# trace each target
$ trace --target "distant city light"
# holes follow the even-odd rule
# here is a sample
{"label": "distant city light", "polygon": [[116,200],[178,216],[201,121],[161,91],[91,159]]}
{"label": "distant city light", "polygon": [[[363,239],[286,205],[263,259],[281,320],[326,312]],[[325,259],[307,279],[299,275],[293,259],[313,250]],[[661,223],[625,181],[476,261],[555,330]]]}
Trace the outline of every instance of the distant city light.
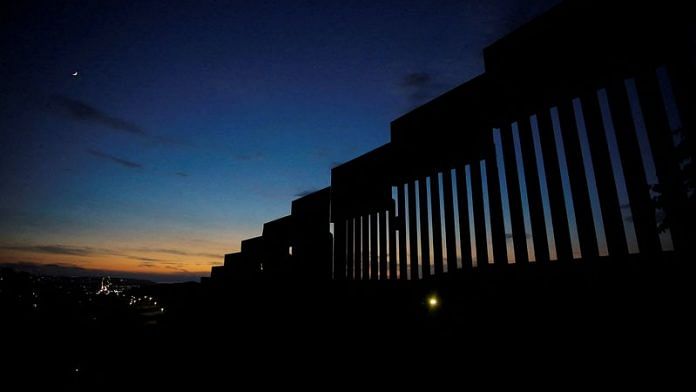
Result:
{"label": "distant city light", "polygon": [[101,295],[102,294],[107,295],[111,293],[112,292],[111,288],[111,284],[110,277],[106,276],[108,277],[102,277],[100,288],[96,293],[97,295]]}
{"label": "distant city light", "polygon": [[163,307],[159,309],[161,310],[159,311],[164,312],[164,308]]}

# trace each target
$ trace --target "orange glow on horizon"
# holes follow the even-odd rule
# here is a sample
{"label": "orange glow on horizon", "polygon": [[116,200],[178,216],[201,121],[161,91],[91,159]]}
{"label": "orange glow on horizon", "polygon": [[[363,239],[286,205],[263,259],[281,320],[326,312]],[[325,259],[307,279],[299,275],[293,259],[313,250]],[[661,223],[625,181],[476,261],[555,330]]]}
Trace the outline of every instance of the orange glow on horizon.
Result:
{"label": "orange glow on horizon", "polygon": [[88,274],[92,271],[96,274],[111,274],[117,277],[119,273],[134,275],[158,275],[175,277],[180,276],[208,276],[212,266],[223,264],[224,254],[236,251],[233,247],[220,243],[199,241],[186,244],[179,241],[129,243],[128,247],[104,242],[74,245],[50,244],[30,244],[4,243],[0,244],[0,264],[21,264],[29,266],[48,267],[58,270],[65,270],[67,276],[77,271],[81,274]]}

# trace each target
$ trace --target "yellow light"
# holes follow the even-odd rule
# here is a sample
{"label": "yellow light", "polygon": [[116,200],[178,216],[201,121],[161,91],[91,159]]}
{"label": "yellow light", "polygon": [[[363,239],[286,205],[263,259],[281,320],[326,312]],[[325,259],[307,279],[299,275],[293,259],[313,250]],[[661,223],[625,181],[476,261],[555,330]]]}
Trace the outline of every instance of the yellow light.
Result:
{"label": "yellow light", "polygon": [[428,298],[428,304],[431,309],[436,307],[439,305],[439,301],[437,297],[438,296],[432,295]]}

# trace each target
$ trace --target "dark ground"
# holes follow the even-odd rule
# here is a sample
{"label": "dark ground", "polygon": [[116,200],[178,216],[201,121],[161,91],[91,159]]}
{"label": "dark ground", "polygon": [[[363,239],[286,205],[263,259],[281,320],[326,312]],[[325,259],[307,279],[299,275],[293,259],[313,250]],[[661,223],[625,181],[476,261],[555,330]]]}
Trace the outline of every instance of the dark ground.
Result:
{"label": "dark ground", "polygon": [[[130,306],[121,299],[101,297],[98,304],[76,305],[73,297],[53,293],[38,313],[7,303],[7,284],[4,288],[2,350],[6,385],[22,386],[16,390],[118,390],[192,386],[197,390],[217,389],[221,386],[240,386],[251,380],[262,385],[290,382],[337,386],[368,378],[399,381],[446,376],[468,380],[486,374],[508,374],[508,369],[544,372],[570,371],[579,381],[605,372],[614,375],[626,366],[637,376],[643,368],[655,370],[660,366],[692,356],[694,300],[691,267],[666,261],[658,268],[645,261],[633,260],[630,268],[605,262],[488,270],[437,282],[328,282],[324,284],[261,282],[242,283],[223,289],[196,284],[154,285],[132,291],[133,296],[153,296],[165,307],[164,313]],[[439,305],[432,310],[426,303],[430,295],[438,296]],[[486,379],[492,384],[501,381],[495,377]]]}

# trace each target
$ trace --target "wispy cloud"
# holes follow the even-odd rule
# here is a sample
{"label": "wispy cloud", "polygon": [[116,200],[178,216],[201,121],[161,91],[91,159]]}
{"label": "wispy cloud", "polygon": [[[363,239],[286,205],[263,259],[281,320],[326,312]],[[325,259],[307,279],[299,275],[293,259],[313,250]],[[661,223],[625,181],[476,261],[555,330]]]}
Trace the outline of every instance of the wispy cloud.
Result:
{"label": "wispy cloud", "polygon": [[114,116],[108,114],[82,101],[60,95],[55,95],[51,97],[51,102],[55,104],[60,110],[60,111],[74,120],[103,126],[112,130],[142,137],[148,137],[147,133],[143,128],[136,124],[127,120]]}
{"label": "wispy cloud", "polygon": [[49,96],[50,108],[74,121],[97,125],[101,126],[111,131],[134,136],[145,142],[156,145],[179,146],[192,147],[191,142],[170,136],[155,135],[134,122],[108,114],[83,101],[60,95]]}
{"label": "wispy cloud", "polygon": [[183,256],[194,256],[199,257],[214,258],[218,259],[224,257],[218,254],[190,252],[176,249],[156,248],[138,248],[137,251],[153,253],[159,253],[176,255]]}
{"label": "wispy cloud", "polygon": [[200,252],[191,252],[177,249],[157,248],[140,248],[134,249],[130,248],[116,249],[101,248],[58,244],[49,244],[47,245],[8,245],[0,246],[0,249],[34,253],[79,256],[116,256],[136,260],[148,262],[155,262],[159,264],[177,264],[179,263],[160,259],[136,255],[139,252],[169,254],[171,255],[217,259],[221,259],[223,255]]}
{"label": "wispy cloud", "polygon": [[138,265],[141,267],[148,268],[156,268],[154,267],[162,268],[183,273],[191,273],[191,271],[190,271],[176,263],[159,263],[155,264],[147,262],[144,262]]}
{"label": "wispy cloud", "polygon": [[136,260],[144,261],[149,263],[152,262],[162,263],[163,261],[159,259],[147,258],[148,257],[131,256],[127,256],[128,258]]}
{"label": "wispy cloud", "polygon": [[427,98],[429,92],[430,92],[433,81],[433,77],[429,73],[423,72],[415,72],[403,76],[400,82],[400,86],[407,95],[410,101],[421,101]]}
{"label": "wispy cloud", "polygon": [[428,85],[432,82],[432,77],[429,73],[425,72],[415,72],[406,75],[403,77],[400,83],[402,87],[410,87],[421,88]]}
{"label": "wispy cloud", "polygon": [[53,263],[47,264],[28,261],[19,261],[12,263],[4,263],[0,264],[5,267],[12,268],[16,268],[24,270],[27,270],[43,268],[69,268],[79,270],[85,270],[85,269],[74,264],[70,263]]}
{"label": "wispy cloud", "polygon": [[187,273],[191,273],[187,269],[180,267],[172,265],[165,265],[164,268],[180,272]]}
{"label": "wispy cloud", "polygon": [[189,177],[189,174],[184,172],[177,172],[174,174],[180,177]]}
{"label": "wispy cloud", "polygon": [[444,89],[446,87],[441,83],[437,82],[435,76],[428,72],[413,72],[402,76],[398,82],[398,86],[402,92],[409,100],[411,104],[417,104],[434,97],[439,91]]}
{"label": "wispy cloud", "polygon": [[109,253],[110,252],[95,248],[87,247],[81,247],[65,245],[16,245],[12,246],[2,246],[1,249],[29,252],[64,255],[83,256],[89,256],[99,254]]}
{"label": "wispy cloud", "polygon": [[295,194],[294,193],[294,197],[303,197],[308,195],[317,191],[317,189],[306,189],[308,190],[301,191]]}
{"label": "wispy cloud", "polygon": [[16,262],[0,263],[0,267],[7,268],[17,271],[25,272],[37,275],[62,276],[84,276],[89,275],[86,269],[71,263],[53,263],[47,264],[30,261],[18,261]]}
{"label": "wispy cloud", "polygon": [[102,159],[108,160],[130,169],[143,169],[144,167],[142,164],[124,159],[98,150],[92,149],[86,149],[87,152],[95,157]]}

